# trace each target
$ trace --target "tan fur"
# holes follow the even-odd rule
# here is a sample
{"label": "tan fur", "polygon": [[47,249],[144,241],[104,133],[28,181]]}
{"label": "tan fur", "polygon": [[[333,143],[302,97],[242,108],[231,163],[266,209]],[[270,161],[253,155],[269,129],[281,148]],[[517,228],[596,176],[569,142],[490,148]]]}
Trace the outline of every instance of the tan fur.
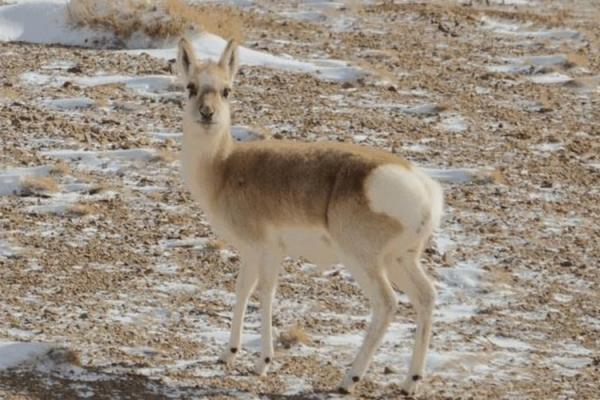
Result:
{"label": "tan fur", "polygon": [[[244,239],[255,241],[264,238],[266,226],[315,225],[327,229],[335,225],[335,219],[355,217],[369,209],[364,186],[366,180],[372,170],[380,165],[393,163],[409,169],[410,165],[404,160],[388,153],[348,144],[334,143],[309,144],[284,141],[269,141],[238,143],[232,141],[222,159],[216,159],[209,187],[215,188],[209,207],[220,212]],[[367,211],[367,215],[360,215],[365,224],[374,224],[390,234],[397,233],[401,228],[398,223],[383,215]]]}

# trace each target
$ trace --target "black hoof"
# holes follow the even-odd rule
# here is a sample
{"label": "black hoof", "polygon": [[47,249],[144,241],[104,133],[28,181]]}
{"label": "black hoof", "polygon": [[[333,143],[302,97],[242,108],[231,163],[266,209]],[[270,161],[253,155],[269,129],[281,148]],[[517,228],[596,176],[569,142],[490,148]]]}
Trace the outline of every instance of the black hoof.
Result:
{"label": "black hoof", "polygon": [[358,376],[354,376],[353,378],[352,376],[352,381],[356,383],[357,382],[359,382],[360,378]]}
{"label": "black hoof", "polygon": [[421,376],[419,375],[413,375],[412,378],[413,381],[417,381],[421,379]]}
{"label": "black hoof", "polygon": [[234,347],[230,348],[231,353],[235,353],[233,354],[237,353],[238,349]]}
{"label": "black hoof", "polygon": [[409,394],[406,390],[402,389],[400,392],[400,394],[406,397],[410,396],[409,395]]}
{"label": "black hoof", "polygon": [[271,360],[269,357],[266,357],[264,360],[265,364],[269,364]]}

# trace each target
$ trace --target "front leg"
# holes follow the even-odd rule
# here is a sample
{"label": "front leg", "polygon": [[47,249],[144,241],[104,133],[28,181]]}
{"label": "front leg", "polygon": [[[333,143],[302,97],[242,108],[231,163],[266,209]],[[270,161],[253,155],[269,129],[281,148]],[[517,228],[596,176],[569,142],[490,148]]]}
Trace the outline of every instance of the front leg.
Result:
{"label": "front leg", "polygon": [[249,257],[242,262],[236,283],[236,303],[234,307],[231,329],[231,333],[228,346],[223,351],[219,359],[220,361],[230,365],[240,350],[244,318],[248,300],[251,294],[254,290],[258,281],[258,269],[257,260]]}
{"label": "front leg", "polygon": [[263,259],[264,261],[260,269],[259,280],[259,293],[261,313],[261,354],[255,365],[255,373],[261,376],[265,375],[269,367],[273,360],[274,353],[272,333],[272,303],[275,292],[279,269],[279,257],[268,254]]}

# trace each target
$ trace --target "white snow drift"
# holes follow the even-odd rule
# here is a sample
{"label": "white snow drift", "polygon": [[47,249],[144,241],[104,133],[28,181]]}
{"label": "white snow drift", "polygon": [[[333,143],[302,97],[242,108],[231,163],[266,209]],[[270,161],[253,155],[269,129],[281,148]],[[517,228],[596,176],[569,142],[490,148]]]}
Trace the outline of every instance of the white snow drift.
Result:
{"label": "white snow drift", "polygon": [[[44,0],[34,1],[22,0],[14,4],[0,7],[0,41],[20,41],[34,43],[58,44],[89,47],[104,43],[113,43],[114,35],[109,32],[101,32],[86,28],[71,26],[67,20],[66,7],[67,0]],[[351,81],[366,75],[366,71],[350,66],[346,61],[317,59],[308,61],[301,61],[288,56],[279,56],[246,48],[242,46],[239,50],[241,65],[260,66],[298,73],[308,73],[325,80],[336,81]],[[216,60],[221,53],[226,43],[223,38],[209,33],[205,33],[195,37],[192,41],[200,59],[207,59]],[[143,49],[127,50],[131,54],[147,53],[155,57],[167,59],[175,58],[177,49],[175,43],[171,42],[170,47],[158,49]],[[135,46],[133,42],[127,45]]]}

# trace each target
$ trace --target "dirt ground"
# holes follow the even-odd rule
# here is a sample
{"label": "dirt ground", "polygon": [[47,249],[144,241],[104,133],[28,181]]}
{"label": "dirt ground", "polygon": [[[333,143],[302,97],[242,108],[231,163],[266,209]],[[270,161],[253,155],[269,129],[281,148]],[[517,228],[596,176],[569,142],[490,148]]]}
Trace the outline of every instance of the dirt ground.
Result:
{"label": "dirt ground", "polygon": [[[419,164],[452,173],[443,181],[447,206],[441,233],[432,242],[423,264],[438,283],[440,298],[426,377],[417,399],[600,399],[600,5],[593,0],[557,1],[387,2],[306,3],[258,0],[228,10],[244,23],[245,47],[301,59],[342,59],[368,73],[354,80],[329,82],[315,75],[242,65],[233,96],[233,124],[258,129],[274,138],[356,142],[391,150]],[[32,177],[20,193],[0,195],[0,341],[54,342],[74,353],[68,360],[44,360],[42,365],[0,371],[0,399],[115,399],[204,398],[317,399],[339,397],[334,392],[367,327],[369,307],[353,279],[338,266],[323,275],[302,260],[286,260],[278,289],[274,325],[280,333],[298,325],[307,335],[305,342],[278,347],[274,367],[264,379],[252,375],[259,319],[255,297],[248,310],[246,349],[232,369],[215,362],[228,337],[238,257],[217,238],[181,183],[177,158],[184,92],[175,86],[148,93],[121,83],[86,85],[76,78],[101,74],[127,75],[172,74],[169,61],[119,51],[0,42],[0,171],[45,166],[51,171],[45,179]],[[354,398],[398,399],[412,345],[414,312],[407,301],[399,295],[401,309],[386,340]],[[87,99],[73,110],[47,100],[62,98]],[[99,162],[87,158],[80,150],[106,152]],[[68,77],[58,84],[40,79],[40,75]],[[464,180],[451,174],[467,167],[471,173]]]}

